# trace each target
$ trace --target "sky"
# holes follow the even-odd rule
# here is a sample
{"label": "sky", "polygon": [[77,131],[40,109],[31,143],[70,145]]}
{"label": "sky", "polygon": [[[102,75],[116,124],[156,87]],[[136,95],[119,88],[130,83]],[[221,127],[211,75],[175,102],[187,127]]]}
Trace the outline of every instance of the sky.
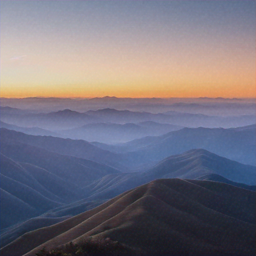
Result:
{"label": "sky", "polygon": [[0,89],[1,97],[102,97],[106,95],[120,97],[224,97],[230,98],[237,97],[253,98],[256,96],[255,73],[255,0],[177,0],[87,0],[0,0],[1,29],[0,36],[1,64],[0,68],[1,82]]}

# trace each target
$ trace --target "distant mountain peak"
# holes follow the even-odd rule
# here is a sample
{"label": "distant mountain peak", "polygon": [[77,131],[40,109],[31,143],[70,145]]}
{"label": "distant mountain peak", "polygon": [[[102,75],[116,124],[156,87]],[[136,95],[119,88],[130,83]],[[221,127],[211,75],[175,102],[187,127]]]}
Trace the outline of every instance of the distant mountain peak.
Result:
{"label": "distant mountain peak", "polygon": [[117,97],[113,96],[106,96],[101,98],[105,99],[119,99]]}
{"label": "distant mountain peak", "polygon": [[158,177],[169,178],[178,177],[192,179],[202,176],[210,174],[217,174],[221,176],[234,182],[241,182],[250,185],[254,185],[255,182],[253,181],[252,177],[255,177],[255,167],[253,166],[245,165],[228,159],[215,154],[203,149],[194,149],[185,152],[179,155],[173,155],[166,158],[144,173],[147,175],[154,177]]}
{"label": "distant mountain peak", "polygon": [[65,110],[60,110],[56,112],[58,113],[79,113],[79,112],[71,110],[72,109],[63,109]]}
{"label": "distant mountain peak", "polygon": [[105,109],[100,109],[97,111],[111,112],[118,112],[118,110],[111,108],[103,108]]}
{"label": "distant mountain peak", "polygon": [[182,154],[174,155],[168,157],[162,160],[161,163],[165,163],[166,162],[171,161],[176,158],[179,158],[190,159],[190,160],[203,157],[214,157],[223,158],[219,156],[204,149],[193,149],[188,151],[187,151]]}
{"label": "distant mountain peak", "polygon": [[132,111],[126,110],[119,110],[112,108],[102,108],[104,109],[99,109],[95,111],[87,111],[90,112],[107,113],[122,113],[126,112],[127,113]]}
{"label": "distant mountain peak", "polygon": [[114,96],[106,96],[102,97],[96,97],[89,99],[93,101],[94,100],[100,100],[98,101],[103,100],[109,100],[107,101],[111,100],[109,101],[113,100],[117,100],[121,98],[119,98]]}
{"label": "distant mountain peak", "polygon": [[48,114],[53,115],[65,115],[63,116],[68,115],[74,115],[72,116],[77,115],[81,115],[82,113],[75,111],[74,111],[70,109],[63,109],[65,110],[60,110],[56,112],[52,112]]}
{"label": "distant mountain peak", "polygon": [[210,155],[216,155],[207,150],[203,149],[193,149],[191,150],[190,150],[184,153],[184,154],[188,153],[186,154],[195,154]]}

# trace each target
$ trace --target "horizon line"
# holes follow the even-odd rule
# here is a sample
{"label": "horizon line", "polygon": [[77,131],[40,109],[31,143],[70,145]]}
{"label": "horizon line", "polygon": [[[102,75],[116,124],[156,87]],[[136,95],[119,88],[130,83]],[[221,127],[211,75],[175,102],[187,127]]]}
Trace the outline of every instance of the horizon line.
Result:
{"label": "horizon line", "polygon": [[106,96],[99,97],[101,96],[91,97],[63,97],[47,96],[49,97],[44,96],[40,96],[24,97],[0,97],[0,99],[102,99],[106,98],[111,99],[225,99],[229,100],[242,99],[255,99],[256,101],[256,97],[119,97],[106,95]]}

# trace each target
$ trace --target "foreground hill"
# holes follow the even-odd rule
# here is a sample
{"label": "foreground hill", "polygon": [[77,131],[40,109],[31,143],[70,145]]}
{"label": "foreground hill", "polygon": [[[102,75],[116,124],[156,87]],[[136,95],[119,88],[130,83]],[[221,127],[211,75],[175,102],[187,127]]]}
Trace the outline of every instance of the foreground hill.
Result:
{"label": "foreground hill", "polygon": [[124,193],[96,208],[52,226],[30,232],[21,237],[1,250],[1,255],[5,256],[21,255],[32,256],[44,247],[49,250],[70,242],[76,243],[90,239],[94,241],[116,241],[115,244],[122,243],[125,247],[130,248],[142,255],[255,255],[255,192],[212,181],[197,181],[173,179],[168,180],[158,180]]}

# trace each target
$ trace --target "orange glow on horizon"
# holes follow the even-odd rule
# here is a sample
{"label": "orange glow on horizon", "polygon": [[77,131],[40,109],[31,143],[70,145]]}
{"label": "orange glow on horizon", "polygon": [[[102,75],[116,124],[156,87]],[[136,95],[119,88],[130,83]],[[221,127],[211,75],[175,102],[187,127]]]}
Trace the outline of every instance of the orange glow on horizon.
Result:
{"label": "orange glow on horizon", "polygon": [[[41,97],[53,97],[72,98],[83,97],[87,98],[102,97],[108,95],[124,98],[150,98],[154,97],[165,98],[175,97],[186,98],[208,97],[213,98],[219,97],[228,98],[256,98],[255,47],[255,19],[255,14],[249,10],[255,9],[250,1],[240,1],[243,8],[237,3],[233,4],[228,1],[191,1],[191,8],[183,1],[151,1],[143,6],[137,5],[139,1],[110,1],[106,6],[94,3],[98,1],[2,1],[1,10],[1,31],[0,96],[10,98]],[[52,5],[61,6],[56,13]],[[104,8],[108,5],[114,8]]]}
{"label": "orange glow on horizon", "polygon": [[3,90],[0,87],[0,97],[5,98],[16,98],[39,97],[46,98],[50,97],[57,98],[88,98],[103,97],[107,96],[121,98],[197,98],[201,97],[216,98],[220,97],[225,98],[256,98],[256,91],[253,87],[239,86],[236,91],[232,86],[224,88],[208,87],[199,86],[195,87],[191,86],[179,86],[179,89],[176,88],[172,89],[165,86],[156,86],[150,89],[152,90],[141,90],[139,85],[137,90],[121,87],[117,90],[107,90],[104,86],[102,90],[98,89],[98,90],[92,88],[88,89],[82,89],[80,85],[78,87],[70,85],[71,86],[53,86],[52,90],[46,88],[40,87],[36,88],[36,87],[20,90],[16,90],[11,87],[7,89]]}

